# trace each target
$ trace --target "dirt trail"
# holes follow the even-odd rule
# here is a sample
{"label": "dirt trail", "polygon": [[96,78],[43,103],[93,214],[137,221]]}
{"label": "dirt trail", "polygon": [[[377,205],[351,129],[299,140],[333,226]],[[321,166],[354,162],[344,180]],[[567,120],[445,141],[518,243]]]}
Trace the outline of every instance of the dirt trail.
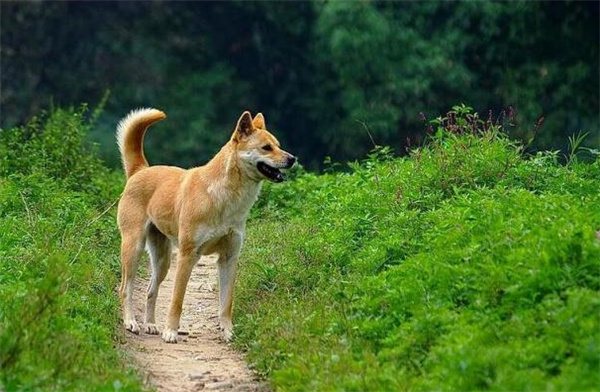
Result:
{"label": "dirt trail", "polygon": [[[222,340],[218,327],[218,293],[216,263],[216,257],[209,256],[201,259],[194,269],[188,286],[183,307],[180,331],[185,331],[188,335],[180,335],[177,344],[165,344],[159,335],[149,335],[142,332],[138,335],[127,332],[126,338],[128,349],[135,360],[147,384],[161,391],[200,391],[204,390],[223,391],[269,391],[268,386],[264,382],[260,382],[246,365],[242,355],[234,350]],[[176,259],[174,256],[170,271],[160,288],[156,311],[157,325],[162,329],[173,289]],[[136,318],[139,323],[143,318],[148,278],[138,276],[135,293]]]}

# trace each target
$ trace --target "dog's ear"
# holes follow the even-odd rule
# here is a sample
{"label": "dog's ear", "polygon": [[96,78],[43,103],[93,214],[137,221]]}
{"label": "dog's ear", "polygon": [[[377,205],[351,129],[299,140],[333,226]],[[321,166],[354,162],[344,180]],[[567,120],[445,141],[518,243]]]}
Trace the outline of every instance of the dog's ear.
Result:
{"label": "dog's ear", "polygon": [[254,118],[252,122],[253,126],[258,129],[261,129],[266,130],[266,126],[264,117],[262,113],[258,113]]}
{"label": "dog's ear", "polygon": [[235,139],[238,140],[249,136],[255,131],[255,127],[253,125],[252,118],[250,112],[244,111],[238,120],[234,134]]}

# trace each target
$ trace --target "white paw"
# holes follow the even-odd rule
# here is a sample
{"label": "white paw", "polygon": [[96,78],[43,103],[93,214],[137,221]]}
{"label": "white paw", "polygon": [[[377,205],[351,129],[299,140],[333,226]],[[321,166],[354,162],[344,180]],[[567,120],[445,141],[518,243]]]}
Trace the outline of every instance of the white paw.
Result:
{"label": "white paw", "polygon": [[224,338],[225,342],[229,342],[232,340],[233,336],[233,331],[230,329],[224,329],[223,332],[223,340]]}
{"label": "white paw", "polygon": [[153,323],[146,323],[145,327],[145,331],[147,334],[154,335],[158,335],[159,333],[158,327]]}
{"label": "white paw", "polygon": [[228,342],[232,340],[233,336],[233,325],[230,319],[220,319],[219,325],[219,329],[223,331],[223,337],[226,342]]}
{"label": "white paw", "polygon": [[130,331],[135,334],[139,334],[140,333],[140,329],[139,325],[135,319],[133,318],[127,320],[125,320],[124,323],[126,330]]}
{"label": "white paw", "polygon": [[176,330],[165,328],[165,329],[162,334],[162,339],[167,343],[177,343],[177,337],[178,333],[177,330]]}

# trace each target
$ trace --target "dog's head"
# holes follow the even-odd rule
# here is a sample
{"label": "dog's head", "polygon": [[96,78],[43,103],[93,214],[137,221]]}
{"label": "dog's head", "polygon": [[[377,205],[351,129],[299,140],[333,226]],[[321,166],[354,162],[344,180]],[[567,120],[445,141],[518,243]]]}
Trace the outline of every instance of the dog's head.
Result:
{"label": "dog's head", "polygon": [[284,177],[280,169],[289,169],[296,163],[296,157],[282,149],[278,141],[266,128],[264,116],[259,112],[253,119],[249,112],[245,111],[239,119],[233,134],[231,140],[235,147],[243,171],[251,178],[257,180],[268,179],[274,182],[280,182],[284,181]]}

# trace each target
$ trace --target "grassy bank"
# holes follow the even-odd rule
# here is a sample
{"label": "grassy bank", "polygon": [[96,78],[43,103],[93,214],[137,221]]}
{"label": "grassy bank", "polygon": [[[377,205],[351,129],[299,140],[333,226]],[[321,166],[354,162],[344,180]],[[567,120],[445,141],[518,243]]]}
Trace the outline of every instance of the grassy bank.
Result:
{"label": "grassy bank", "polygon": [[[247,350],[257,370],[271,379],[275,387],[282,390],[593,390],[600,382],[600,242],[595,238],[600,227],[600,159],[587,150],[587,163],[578,161],[576,151],[564,160],[556,153],[527,154],[503,135],[500,128],[475,119],[464,108],[437,125],[428,144],[399,159],[380,147],[362,162],[350,164],[346,172],[334,171],[321,175],[298,173],[292,182],[266,186],[248,224],[248,238],[242,258],[236,305],[236,345]],[[94,119],[86,111],[56,111],[21,128],[0,131],[0,390],[141,390],[138,376],[125,365],[118,348],[120,329],[116,288],[119,275],[119,241],[111,205],[122,190],[122,175],[108,172],[83,139]]]}
{"label": "grassy bank", "polygon": [[521,148],[503,136],[500,128],[459,113],[437,125],[428,144],[399,159],[380,149],[363,162],[351,164],[349,173],[302,174],[289,183],[267,187],[248,227],[236,298],[236,344],[245,349],[258,370],[268,376],[277,390],[302,390],[592,390],[600,384],[600,243],[595,236],[600,227],[600,159],[581,164],[573,154],[568,165],[560,165],[558,153],[539,153],[525,158]]}
{"label": "grassy bank", "polygon": [[122,186],[122,178],[106,170],[83,139],[90,126],[86,110],[70,111],[57,110],[50,115],[35,119],[26,127],[0,131],[0,287],[0,390],[12,391],[23,390],[79,391],[84,390],[140,390],[140,384],[135,374],[123,364],[123,359],[116,346],[119,325],[118,300],[115,290],[120,270],[118,258],[119,243],[113,213],[106,210],[118,196]]}

